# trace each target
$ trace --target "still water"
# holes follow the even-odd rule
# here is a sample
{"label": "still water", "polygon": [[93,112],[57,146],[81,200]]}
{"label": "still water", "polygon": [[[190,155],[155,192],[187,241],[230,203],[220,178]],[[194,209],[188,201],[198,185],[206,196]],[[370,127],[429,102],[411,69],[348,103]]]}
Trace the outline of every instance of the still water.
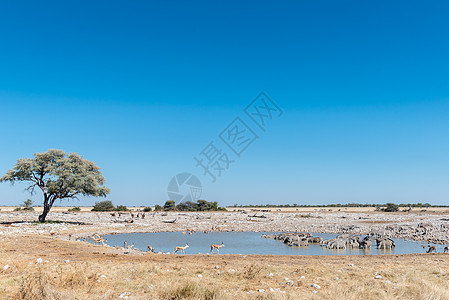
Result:
{"label": "still water", "polygon": [[[244,255],[249,254],[278,255],[356,255],[401,254],[422,253],[426,251],[421,247],[424,243],[394,239],[396,246],[393,250],[386,250],[376,249],[375,245],[370,249],[354,249],[332,250],[315,244],[311,244],[307,247],[291,247],[286,245],[281,241],[270,239],[262,238],[261,234],[271,234],[266,232],[217,232],[205,234],[201,232],[190,235],[179,232],[159,232],[157,233],[134,233],[110,235],[104,236],[109,246],[123,246],[125,240],[130,245],[134,242],[134,247],[143,250],[147,251],[147,245],[151,245],[157,252],[173,252],[175,246],[185,246],[186,242],[190,246],[185,250],[185,254],[196,254],[200,253],[204,254],[209,252],[211,244],[220,244],[223,242],[225,246],[220,249],[220,254],[240,254]],[[321,236],[324,240],[336,237],[336,234],[314,233],[313,236]],[[441,251],[443,246],[438,245],[437,250]]]}

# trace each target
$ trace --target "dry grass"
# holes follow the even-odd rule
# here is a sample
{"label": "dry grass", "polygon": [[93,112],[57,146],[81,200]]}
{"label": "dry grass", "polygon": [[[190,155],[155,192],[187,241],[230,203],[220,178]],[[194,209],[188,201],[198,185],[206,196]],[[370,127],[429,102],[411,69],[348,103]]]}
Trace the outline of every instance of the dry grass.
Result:
{"label": "dry grass", "polygon": [[[116,255],[115,250],[105,247],[88,245],[84,243],[63,241],[46,237],[33,237],[29,236],[3,240],[0,247],[0,299],[25,299],[29,300],[52,299],[116,299],[122,294],[139,299],[307,299],[449,299],[449,255],[437,254],[366,256],[335,256],[321,257],[291,256],[187,255]],[[42,258],[44,263],[36,264],[36,258]],[[313,288],[311,284],[318,284],[321,288]],[[377,274],[383,277],[379,279],[373,279]],[[4,270],[6,263],[11,267]]]}

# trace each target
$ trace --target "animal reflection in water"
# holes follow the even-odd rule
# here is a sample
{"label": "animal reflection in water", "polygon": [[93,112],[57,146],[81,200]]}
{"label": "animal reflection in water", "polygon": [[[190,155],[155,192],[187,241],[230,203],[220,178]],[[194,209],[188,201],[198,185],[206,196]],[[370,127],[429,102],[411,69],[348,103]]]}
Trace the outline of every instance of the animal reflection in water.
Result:
{"label": "animal reflection in water", "polygon": [[[306,247],[310,244],[318,244],[329,249],[345,249],[349,248],[368,249],[372,248],[372,241],[368,235],[363,238],[359,235],[343,234],[339,235],[335,238],[324,240],[320,237],[313,237],[311,233],[278,233],[280,234],[262,235],[263,238],[274,238],[275,240],[279,240],[290,246]],[[377,249],[391,249],[395,248],[395,244],[393,240],[389,238],[375,238]]]}

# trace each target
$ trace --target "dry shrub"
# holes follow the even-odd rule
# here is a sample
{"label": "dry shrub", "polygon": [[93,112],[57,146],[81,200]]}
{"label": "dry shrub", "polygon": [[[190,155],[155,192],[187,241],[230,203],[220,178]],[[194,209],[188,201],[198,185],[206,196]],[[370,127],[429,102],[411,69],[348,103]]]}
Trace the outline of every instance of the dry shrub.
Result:
{"label": "dry shrub", "polygon": [[56,291],[52,287],[52,283],[47,275],[40,270],[39,271],[21,279],[20,286],[18,295],[18,299],[29,300],[42,300],[46,299],[51,300],[68,299],[63,297]]}
{"label": "dry shrub", "polygon": [[165,292],[161,292],[160,298],[170,300],[187,299],[210,300],[217,299],[221,299],[219,292],[213,288],[201,286],[195,283],[189,282],[174,288],[174,289]]}
{"label": "dry shrub", "polygon": [[246,267],[243,273],[243,277],[246,279],[250,280],[254,279],[261,271],[262,269],[263,268],[255,264],[253,264]]}
{"label": "dry shrub", "polygon": [[57,282],[58,287],[69,288],[88,287],[89,293],[93,286],[98,279],[96,273],[88,274],[87,271],[87,265],[84,265],[84,267],[80,267],[75,264],[71,270],[66,271],[59,267],[58,273]]}

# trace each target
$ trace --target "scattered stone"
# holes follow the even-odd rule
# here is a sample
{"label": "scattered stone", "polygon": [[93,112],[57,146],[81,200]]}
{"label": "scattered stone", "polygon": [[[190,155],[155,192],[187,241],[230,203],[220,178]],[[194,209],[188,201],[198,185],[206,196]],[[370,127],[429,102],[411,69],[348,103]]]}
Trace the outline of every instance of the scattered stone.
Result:
{"label": "scattered stone", "polygon": [[322,288],[317,284],[312,284],[311,287],[318,289]]}
{"label": "scattered stone", "polygon": [[275,275],[272,273],[271,273],[267,276],[272,277]]}
{"label": "scattered stone", "polygon": [[198,274],[198,278],[202,278],[203,276],[200,274]]}
{"label": "scattered stone", "polygon": [[381,275],[377,275],[373,278],[376,279],[382,279],[382,276]]}
{"label": "scattered stone", "polygon": [[38,258],[36,261],[36,264],[41,264],[43,262],[42,258]]}
{"label": "scattered stone", "polygon": [[258,292],[263,293],[266,291],[263,289],[258,289]]}
{"label": "scattered stone", "polygon": [[125,292],[123,293],[118,297],[121,299],[129,299],[130,292],[129,294],[129,292]]}
{"label": "scattered stone", "polygon": [[5,271],[9,269],[9,265],[8,264],[4,266],[3,269],[4,271],[5,269]]}

